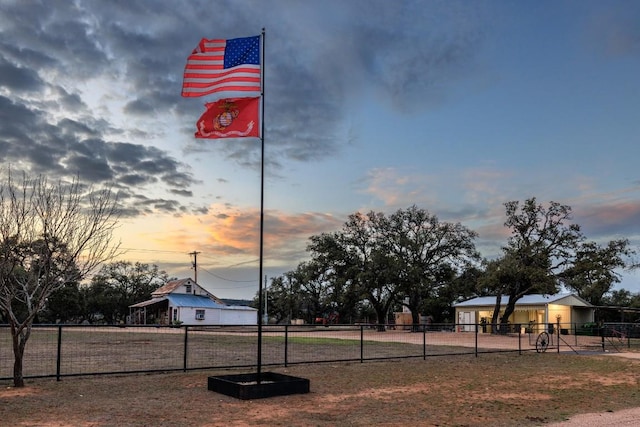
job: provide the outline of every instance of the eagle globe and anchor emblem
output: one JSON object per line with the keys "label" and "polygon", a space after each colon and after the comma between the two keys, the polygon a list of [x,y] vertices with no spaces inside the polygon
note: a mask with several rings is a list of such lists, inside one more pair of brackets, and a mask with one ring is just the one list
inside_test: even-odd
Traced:
{"label": "eagle globe and anchor emblem", "polygon": [[201,138],[226,138],[254,136],[255,130],[255,124],[254,120],[243,117],[242,111],[245,107],[234,100],[225,100],[214,105],[207,104],[208,114],[204,114],[197,123],[197,128],[196,137]]}
{"label": "eagle globe and anchor emblem", "polygon": [[213,128],[218,131],[222,131],[232,124],[234,119],[238,117],[239,111],[236,105],[233,102],[227,101],[221,104],[220,108],[224,110],[216,116],[213,120]]}

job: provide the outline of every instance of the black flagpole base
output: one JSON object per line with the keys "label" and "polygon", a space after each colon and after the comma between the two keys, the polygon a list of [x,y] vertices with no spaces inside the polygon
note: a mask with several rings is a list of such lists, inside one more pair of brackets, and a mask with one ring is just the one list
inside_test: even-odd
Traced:
{"label": "black flagpole base", "polygon": [[309,393],[310,389],[310,381],[307,379],[271,372],[261,372],[263,373],[234,374],[208,377],[208,390],[243,400],[251,400],[285,395]]}

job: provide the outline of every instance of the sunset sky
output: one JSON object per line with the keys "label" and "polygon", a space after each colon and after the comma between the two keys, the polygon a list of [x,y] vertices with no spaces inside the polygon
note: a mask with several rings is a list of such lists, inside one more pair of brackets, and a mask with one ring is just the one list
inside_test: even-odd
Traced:
{"label": "sunset sky", "polygon": [[[477,246],[485,258],[495,257],[507,240],[503,203],[530,197],[570,205],[587,238],[602,243],[619,238],[628,238],[640,250],[640,1],[492,1],[262,0],[36,1],[0,0],[0,153],[4,167],[60,179],[78,174],[82,181],[98,187],[112,182],[124,207],[119,234],[126,260],[157,264],[175,278],[193,277],[190,252],[198,251],[198,281],[221,298],[253,298],[258,288],[258,233],[260,198],[260,144],[258,139],[195,140],[195,122],[215,97],[181,98],[182,75],[187,57],[202,38],[232,38],[258,35],[265,27],[265,273],[269,278],[292,269],[308,257],[305,251],[309,236],[340,229],[349,214],[374,210],[388,213],[416,204],[446,221],[459,222],[478,232]],[[640,272],[623,272],[624,280],[617,287],[640,293]]]}

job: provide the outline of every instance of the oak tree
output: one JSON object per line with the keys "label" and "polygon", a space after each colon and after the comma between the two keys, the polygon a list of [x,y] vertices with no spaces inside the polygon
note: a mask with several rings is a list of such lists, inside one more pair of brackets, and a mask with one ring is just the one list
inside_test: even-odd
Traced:
{"label": "oak tree", "polygon": [[514,312],[517,301],[527,294],[538,293],[556,293],[558,286],[557,275],[571,263],[574,252],[583,239],[579,224],[572,224],[572,207],[552,201],[546,206],[537,202],[536,198],[530,198],[523,203],[512,201],[505,203],[506,219],[504,225],[512,231],[504,249],[503,265],[508,268],[505,273],[509,276],[503,281],[505,292],[508,298],[501,322],[505,330],[509,316]]}

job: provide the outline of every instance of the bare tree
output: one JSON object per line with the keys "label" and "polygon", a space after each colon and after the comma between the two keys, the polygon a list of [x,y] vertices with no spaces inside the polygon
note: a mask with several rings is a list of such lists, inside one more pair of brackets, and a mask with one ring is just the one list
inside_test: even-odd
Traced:
{"label": "bare tree", "polygon": [[35,317],[43,309],[48,297],[67,283],[80,280],[100,264],[117,256],[120,244],[113,244],[113,232],[118,222],[117,199],[109,189],[94,192],[91,188],[83,189],[77,177],[69,183],[60,182],[52,183],[42,176],[31,178],[23,174],[21,182],[16,182],[9,171],[5,180],[0,183],[0,310],[9,323],[14,353],[14,387],[24,387],[23,370],[23,360],[26,344],[30,336]]}

